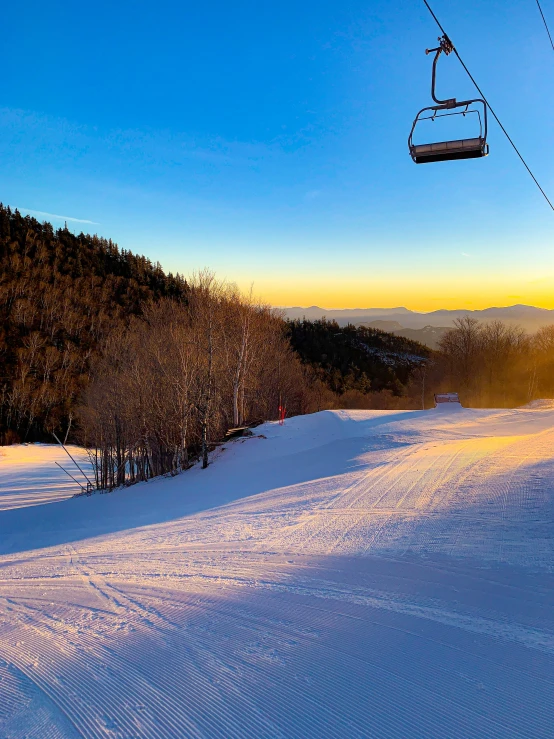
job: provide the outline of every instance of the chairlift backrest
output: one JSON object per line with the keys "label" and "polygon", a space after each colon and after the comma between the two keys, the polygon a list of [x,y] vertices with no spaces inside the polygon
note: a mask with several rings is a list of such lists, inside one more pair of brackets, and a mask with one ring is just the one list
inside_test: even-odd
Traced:
{"label": "chairlift backrest", "polygon": [[[477,111],[468,111],[468,105],[483,105],[483,117],[479,116],[479,135],[468,138],[417,144],[413,143],[413,137],[417,124],[426,118],[439,119],[443,116],[437,113],[445,108],[441,106],[430,106],[419,111],[413,124],[408,141],[410,155],[415,163],[423,163],[452,160],[477,158],[487,156],[489,148],[487,142],[487,107],[483,100],[476,99],[455,104],[454,108],[464,108],[464,112],[452,113],[450,107],[448,115],[464,115],[469,112],[479,112]],[[433,115],[423,116],[427,111],[431,111]]]}

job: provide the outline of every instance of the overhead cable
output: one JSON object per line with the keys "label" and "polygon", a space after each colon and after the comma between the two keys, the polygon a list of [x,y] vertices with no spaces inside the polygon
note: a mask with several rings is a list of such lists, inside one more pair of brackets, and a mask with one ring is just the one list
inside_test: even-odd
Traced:
{"label": "overhead cable", "polygon": [[[554,212],[554,206],[548,197],[513,141],[488,101],[484,94],[464,63],[455,47],[452,48],[461,65],[476,88],[503,132],[511,145],[530,175],[546,201]],[[427,0],[423,0],[424,3],[443,34],[449,37],[430,6]]]}
{"label": "overhead cable", "polygon": [[539,9],[544,25],[546,30],[553,50],[554,50],[554,44],[550,31],[540,4],[539,0],[536,0],[537,5]]}

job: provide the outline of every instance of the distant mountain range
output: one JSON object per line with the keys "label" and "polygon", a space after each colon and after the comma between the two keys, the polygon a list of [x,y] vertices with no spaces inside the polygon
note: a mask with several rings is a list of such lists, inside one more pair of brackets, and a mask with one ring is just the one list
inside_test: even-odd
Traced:
{"label": "distant mountain range", "polygon": [[306,308],[298,307],[284,308],[288,318],[305,318],[313,320],[324,317],[335,320],[340,325],[351,323],[355,325],[368,325],[376,322],[385,323],[395,322],[399,326],[388,328],[382,330],[393,331],[404,329],[421,329],[427,326],[450,328],[456,319],[466,316],[470,316],[482,321],[500,320],[508,323],[520,325],[528,331],[533,332],[542,326],[554,324],[554,311],[525,305],[514,305],[507,307],[493,307],[482,310],[449,310],[443,309],[425,313],[413,311],[403,307],[398,307],[389,309],[377,308],[333,310],[326,310],[317,306],[313,306]]}

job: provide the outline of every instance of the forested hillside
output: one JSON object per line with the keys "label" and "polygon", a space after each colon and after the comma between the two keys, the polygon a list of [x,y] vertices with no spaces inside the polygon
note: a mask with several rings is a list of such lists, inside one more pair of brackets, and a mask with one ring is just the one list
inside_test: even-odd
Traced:
{"label": "forested hillside", "polygon": [[[289,414],[348,404],[352,407],[372,407],[406,393],[413,372],[424,363],[429,351],[417,343],[369,328],[340,327],[332,320],[286,322],[268,307],[237,295],[231,287],[208,279],[212,288],[195,292],[180,275],[166,275],[159,264],[121,249],[109,240],[53,227],[0,205],[0,444],[22,441],[52,440],[52,432],[64,435],[69,428],[96,435],[94,441],[135,455],[137,448],[154,470],[153,448],[159,448],[164,460],[159,469],[172,469],[188,456],[187,444],[198,451],[202,438],[218,438],[227,426],[277,416],[281,402]],[[145,398],[150,404],[151,417],[146,424]]]}
{"label": "forested hillside", "polygon": [[131,315],[139,315],[147,301],[165,296],[180,300],[185,298],[188,286],[180,276],[165,275],[159,264],[152,264],[148,259],[117,248],[111,241],[82,234],[76,236],[66,228],[55,230],[51,226],[0,205],[0,444],[16,439],[36,440],[48,437],[48,431],[66,429],[76,400],[88,381],[89,363],[100,342],[110,333],[117,333]]}
{"label": "forested hillside", "polygon": [[323,319],[311,321],[305,319],[289,321],[288,326],[292,346],[299,354],[303,362],[313,367],[319,378],[335,393],[342,395],[351,390],[365,394],[387,390],[398,396],[408,383],[414,369],[424,363],[430,354],[429,350],[416,342],[377,329],[351,325],[340,327],[336,321]]}

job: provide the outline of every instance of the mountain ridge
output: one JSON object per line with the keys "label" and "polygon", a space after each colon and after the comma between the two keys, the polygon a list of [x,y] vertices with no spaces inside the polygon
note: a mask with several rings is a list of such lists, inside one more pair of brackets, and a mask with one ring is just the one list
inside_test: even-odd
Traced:
{"label": "mountain ridge", "polygon": [[413,311],[404,307],[387,309],[379,308],[355,309],[336,309],[326,310],[317,306],[283,308],[286,318],[293,319],[305,317],[312,320],[324,317],[334,320],[340,325],[368,323],[377,317],[383,320],[396,321],[405,329],[421,329],[427,326],[442,327],[451,327],[456,319],[470,316],[482,321],[499,320],[513,324],[518,324],[528,331],[533,332],[546,325],[554,324],[554,310],[521,304],[515,304],[511,306],[493,306],[483,309],[439,309],[428,312]]}

